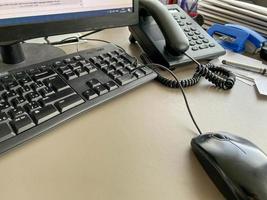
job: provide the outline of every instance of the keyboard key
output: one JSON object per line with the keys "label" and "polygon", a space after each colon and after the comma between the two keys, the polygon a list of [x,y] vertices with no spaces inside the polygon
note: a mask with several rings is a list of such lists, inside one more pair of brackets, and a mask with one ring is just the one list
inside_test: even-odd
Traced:
{"label": "keyboard key", "polygon": [[87,85],[92,88],[94,88],[101,85],[101,81],[100,83],[97,79],[91,79],[91,80],[87,82]]}
{"label": "keyboard key", "polygon": [[31,113],[31,115],[33,118],[35,122],[35,123],[39,124],[44,122],[58,115],[59,114],[60,114],[58,110],[52,105],[47,105],[49,106],[46,106],[42,108],[36,110]]}
{"label": "keyboard key", "polygon": [[12,109],[8,112],[10,116],[12,119],[17,117],[23,114],[25,114],[25,110],[21,107],[16,107],[18,108],[14,108]]}
{"label": "keyboard key", "polygon": [[26,73],[27,72],[21,71],[19,72],[15,72],[14,75],[17,80],[27,77],[28,77]]}
{"label": "keyboard key", "polygon": [[148,67],[144,67],[140,69],[147,75],[152,73],[154,71]]}
{"label": "keyboard key", "polygon": [[15,81],[13,76],[9,74],[8,75],[2,76],[0,80],[0,82],[6,83],[10,82]]}
{"label": "keyboard key", "polygon": [[64,90],[70,87],[67,83],[65,83],[59,76],[55,76],[44,80],[45,85],[48,87],[53,89],[57,92]]}
{"label": "keyboard key", "polygon": [[94,88],[94,89],[99,96],[102,95],[106,94],[108,91],[109,90],[102,85],[100,85]]}
{"label": "keyboard key", "polygon": [[141,78],[145,76],[144,72],[140,70],[136,70],[134,73],[134,74],[137,78]]}
{"label": "keyboard key", "polygon": [[78,76],[73,72],[67,72],[69,73],[65,73],[64,75],[67,80],[72,80],[78,78]]}
{"label": "keyboard key", "polygon": [[27,103],[26,99],[20,96],[21,97],[18,97],[16,98],[11,101],[14,106],[17,107],[18,106],[22,106],[26,104],[24,103]]}
{"label": "keyboard key", "polygon": [[116,71],[114,72],[113,72],[109,74],[112,78],[114,80],[115,80],[122,75],[117,71]]}
{"label": "keyboard key", "polygon": [[88,66],[84,66],[84,68],[89,74],[94,72],[97,71],[97,68],[91,65],[86,65]]}
{"label": "keyboard key", "polygon": [[32,78],[36,81],[41,81],[48,78],[55,76],[56,76],[56,73],[52,70],[46,70],[48,71],[41,72],[34,75],[33,76]]}
{"label": "keyboard key", "polygon": [[1,123],[0,126],[0,131],[1,129],[0,134],[0,142],[2,142],[16,135],[11,128],[7,123]]}
{"label": "keyboard key", "polygon": [[98,97],[98,95],[94,90],[90,89],[86,91],[83,93],[83,95],[87,100],[91,100],[97,97]]}
{"label": "keyboard key", "polygon": [[35,101],[40,99],[41,97],[39,93],[37,92],[32,92],[28,93],[25,97],[29,100],[28,101],[32,102],[30,101]]}
{"label": "keyboard key", "polygon": [[41,108],[40,104],[38,102],[34,101],[33,101],[29,103],[28,103],[24,106],[25,110],[29,113],[33,112],[33,111],[38,109]]}
{"label": "keyboard key", "polygon": [[137,79],[134,75],[130,74],[128,74],[123,76],[122,76],[116,79],[117,82],[121,85],[122,85],[122,86],[127,84]]}
{"label": "keyboard key", "polygon": [[101,69],[108,67],[109,63],[105,61],[101,61],[101,62],[94,64]]}
{"label": "keyboard key", "polygon": [[130,65],[125,68],[128,69],[131,73],[131,71],[135,70],[136,67],[134,65]]}
{"label": "keyboard key", "polygon": [[21,78],[19,81],[19,83],[23,86],[32,84],[34,82],[28,77],[24,77],[26,78]]}
{"label": "keyboard key", "polygon": [[72,59],[71,58],[67,58],[62,61],[66,64],[73,62],[72,61]]}
{"label": "keyboard key", "polygon": [[0,95],[1,97],[4,92],[5,94],[5,89],[0,83]]}
{"label": "keyboard key", "polygon": [[19,96],[18,95],[14,90],[9,90],[11,91],[7,91],[7,92],[3,94],[3,97],[9,101],[10,101],[15,98]]}
{"label": "keyboard key", "polygon": [[118,88],[117,84],[113,81],[110,81],[105,84],[103,85],[110,91],[111,91]]}
{"label": "keyboard key", "polygon": [[9,82],[5,84],[6,88],[8,88],[10,90],[15,90],[19,88],[20,86],[17,81],[11,81],[13,82]]}
{"label": "keyboard key", "polygon": [[113,65],[113,67],[116,71],[123,68],[124,67],[122,63],[115,63],[117,64]]}
{"label": "keyboard key", "polygon": [[19,134],[35,126],[34,122],[32,120],[28,115],[29,114],[24,114],[15,118],[14,119],[11,123],[11,125],[14,129],[17,135],[18,134]]}
{"label": "keyboard key", "polygon": [[75,93],[72,89],[68,88],[66,89],[61,91],[48,96],[40,100],[40,102],[43,106],[47,106],[47,105],[56,103],[57,102],[70,96]]}
{"label": "keyboard key", "polygon": [[111,66],[108,67],[103,69],[104,72],[108,74],[109,74],[115,71],[113,67]]}
{"label": "keyboard key", "polygon": [[46,71],[50,69],[50,67],[46,65],[43,65],[37,68],[42,72]]}
{"label": "keyboard key", "polygon": [[33,91],[32,88],[27,85],[23,87],[21,87],[16,90],[18,94],[19,93],[21,95],[25,96],[25,94],[26,94]]}
{"label": "keyboard key", "polygon": [[70,96],[60,101],[55,104],[57,108],[58,108],[60,112],[64,112],[81,104],[85,102],[84,101],[80,96],[75,94],[75,95]]}
{"label": "keyboard key", "polygon": [[80,77],[88,74],[89,73],[85,70],[81,68],[76,70],[75,69],[75,73]]}
{"label": "keyboard key", "polygon": [[62,66],[58,68],[58,70],[61,74],[65,74],[66,73],[71,72],[71,69],[67,66]]}
{"label": "keyboard key", "polygon": [[124,75],[129,74],[129,70],[125,69],[127,68],[121,68],[123,69],[119,69],[118,72],[123,76]]}
{"label": "keyboard key", "polygon": [[44,97],[46,97],[55,93],[54,90],[50,89],[52,88],[46,87],[42,89],[38,92]]}
{"label": "keyboard key", "polygon": [[11,105],[7,102],[0,102],[0,111],[3,112],[7,111],[12,108]]}
{"label": "keyboard key", "polygon": [[31,83],[31,87],[34,91],[38,91],[45,87],[45,86],[42,82],[38,81],[36,82],[32,84]]}
{"label": "keyboard key", "polygon": [[[6,113],[0,113],[0,123],[5,122],[9,120],[9,118],[8,115]],[[1,130],[1,129],[0,129]],[[1,132],[1,131],[0,132]]]}
{"label": "keyboard key", "polygon": [[68,67],[69,67],[74,71],[78,69],[81,69],[81,65],[79,65],[76,63],[71,63],[73,64],[69,64]]}
{"label": "keyboard key", "polygon": [[76,61],[78,61],[82,59],[82,57],[78,55],[76,56],[75,56],[72,58]]}
{"label": "keyboard key", "polygon": [[41,73],[41,71],[40,70],[36,68],[32,68],[31,70],[30,68],[27,72],[29,75],[33,76],[33,75]]}

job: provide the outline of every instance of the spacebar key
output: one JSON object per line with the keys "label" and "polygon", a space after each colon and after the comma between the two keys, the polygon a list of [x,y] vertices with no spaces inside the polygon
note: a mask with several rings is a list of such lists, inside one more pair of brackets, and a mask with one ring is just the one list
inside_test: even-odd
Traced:
{"label": "spacebar key", "polygon": [[60,114],[58,110],[52,105],[47,105],[49,106],[46,106],[40,109],[36,110],[31,113],[31,115],[35,122],[38,124],[42,123],[58,115],[59,114]]}
{"label": "spacebar key", "polygon": [[53,104],[74,94],[76,93],[70,88],[63,90],[59,92],[53,94],[44,98],[40,101],[42,105],[46,106],[52,104]]}

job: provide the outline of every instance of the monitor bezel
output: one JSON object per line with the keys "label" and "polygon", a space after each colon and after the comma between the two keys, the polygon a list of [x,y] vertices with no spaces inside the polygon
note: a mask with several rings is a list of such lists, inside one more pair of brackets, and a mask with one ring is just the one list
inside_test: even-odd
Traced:
{"label": "monitor bezel", "polygon": [[0,45],[6,45],[18,42],[21,42],[30,39],[49,36],[71,33],[87,31],[101,29],[126,26],[137,24],[139,19],[138,15],[139,5],[138,0],[133,0],[133,12],[127,13],[116,13],[103,16],[89,17],[85,17],[78,20],[77,19],[39,23],[34,23],[17,25],[0,27]]}

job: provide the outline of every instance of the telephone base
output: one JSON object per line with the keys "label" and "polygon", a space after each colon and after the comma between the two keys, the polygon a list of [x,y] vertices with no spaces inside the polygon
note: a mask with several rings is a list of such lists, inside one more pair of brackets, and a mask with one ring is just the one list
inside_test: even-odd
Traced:
{"label": "telephone base", "polygon": [[[131,34],[130,38],[130,42],[133,43],[137,42],[153,62],[161,64],[171,69],[178,67],[191,62],[189,58],[183,55],[179,56],[174,56],[168,52],[165,48],[165,39],[158,26],[152,17],[148,16],[140,16],[140,21],[138,25],[134,25],[129,27]],[[168,5],[167,7],[169,11],[180,26],[189,40],[190,46],[187,52],[189,55],[198,60],[210,60],[218,57],[225,54],[225,50],[204,30],[190,17],[177,5]]]}

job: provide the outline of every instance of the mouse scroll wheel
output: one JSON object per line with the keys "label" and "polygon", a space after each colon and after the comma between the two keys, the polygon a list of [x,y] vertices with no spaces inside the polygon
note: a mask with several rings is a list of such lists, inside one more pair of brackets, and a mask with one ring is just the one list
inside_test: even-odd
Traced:
{"label": "mouse scroll wheel", "polygon": [[213,137],[221,140],[228,140],[228,137],[225,136],[220,134],[213,134]]}

